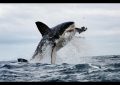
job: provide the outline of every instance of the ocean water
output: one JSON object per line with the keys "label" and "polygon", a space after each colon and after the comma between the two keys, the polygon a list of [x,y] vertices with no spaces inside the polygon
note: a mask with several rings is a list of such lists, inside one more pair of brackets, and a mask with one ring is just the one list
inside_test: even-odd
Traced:
{"label": "ocean water", "polygon": [[52,65],[50,64],[32,63],[22,63],[15,61],[1,61],[0,64],[0,81],[3,82],[119,82],[120,80],[120,55],[109,55],[107,56],[96,56],[92,57],[92,62],[81,64],[69,64],[65,63]]}

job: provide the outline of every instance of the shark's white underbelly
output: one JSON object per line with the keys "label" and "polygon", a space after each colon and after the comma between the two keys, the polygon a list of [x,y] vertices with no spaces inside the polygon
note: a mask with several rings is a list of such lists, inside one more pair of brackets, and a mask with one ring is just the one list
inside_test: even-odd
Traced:
{"label": "shark's white underbelly", "polygon": [[74,36],[76,32],[76,30],[74,29],[70,32],[65,32],[57,42],[56,45],[56,49],[57,51],[61,48],[65,46],[67,43],[71,41]]}

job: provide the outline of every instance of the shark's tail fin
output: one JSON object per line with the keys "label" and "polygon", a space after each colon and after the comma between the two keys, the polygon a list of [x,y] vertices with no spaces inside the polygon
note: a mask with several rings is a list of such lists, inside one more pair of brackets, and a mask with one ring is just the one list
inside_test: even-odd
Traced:
{"label": "shark's tail fin", "polygon": [[41,22],[37,21],[38,22],[35,22],[37,26],[38,29],[42,35],[43,36],[49,34],[51,30],[47,25]]}

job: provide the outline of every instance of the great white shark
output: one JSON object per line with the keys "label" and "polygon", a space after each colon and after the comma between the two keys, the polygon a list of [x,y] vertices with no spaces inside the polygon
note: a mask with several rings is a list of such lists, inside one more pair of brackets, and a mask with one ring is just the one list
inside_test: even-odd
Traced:
{"label": "great white shark", "polygon": [[[51,28],[49,27],[45,24],[42,22],[39,21],[35,22],[35,23],[38,29],[42,36],[42,38],[37,47],[31,59],[32,60],[36,59],[40,61],[44,58],[44,57],[49,56],[51,60],[51,64],[55,64],[56,58],[56,52],[66,45],[67,43],[71,41],[74,36],[75,36],[76,32],[80,33],[79,34],[87,30],[87,28],[83,26],[84,27],[79,28],[75,27],[75,23],[71,21],[62,23],[56,26]],[[18,61],[21,62],[29,62],[25,59],[19,58]]]}

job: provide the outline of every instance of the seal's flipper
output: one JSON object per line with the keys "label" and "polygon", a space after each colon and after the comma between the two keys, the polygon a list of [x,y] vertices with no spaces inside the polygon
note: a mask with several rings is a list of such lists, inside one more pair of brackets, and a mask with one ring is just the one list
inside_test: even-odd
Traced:
{"label": "seal's flipper", "polygon": [[20,58],[18,58],[18,62],[28,62],[28,60]]}
{"label": "seal's flipper", "polygon": [[51,29],[45,24],[41,22],[37,21],[38,22],[35,22],[37,26],[38,29],[42,35],[43,36],[50,33]]}

